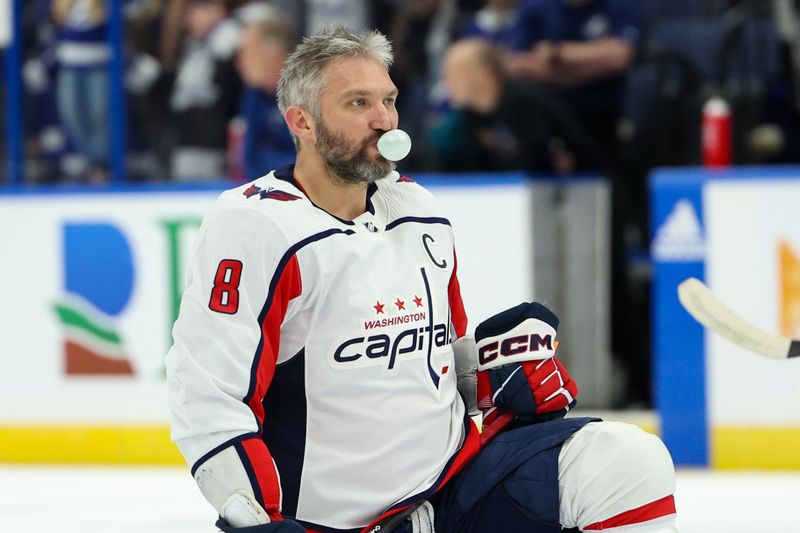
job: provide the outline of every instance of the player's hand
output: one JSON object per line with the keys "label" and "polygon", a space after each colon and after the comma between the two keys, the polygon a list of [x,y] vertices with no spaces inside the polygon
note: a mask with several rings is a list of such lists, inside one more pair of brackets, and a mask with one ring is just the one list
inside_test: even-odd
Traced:
{"label": "player's hand", "polygon": [[563,417],[576,404],[577,386],[559,360],[555,356],[545,360],[517,363],[491,370],[478,372],[478,406],[484,413],[484,425],[491,425],[492,421],[503,412],[513,413],[523,422],[532,423]]}
{"label": "player's hand", "polygon": [[219,519],[216,524],[219,529],[226,533],[305,533],[306,529],[299,523],[290,519],[281,520],[255,526],[236,528],[228,525],[223,519]]}
{"label": "player's hand", "polygon": [[578,392],[577,386],[562,364],[555,356],[557,345],[556,334],[559,321],[554,313],[541,304],[535,302],[522,304],[492,317],[480,324],[474,332],[478,356],[477,391],[477,406],[484,414],[484,426],[488,426],[503,412],[513,413],[524,423],[538,422],[562,417],[575,405]]}

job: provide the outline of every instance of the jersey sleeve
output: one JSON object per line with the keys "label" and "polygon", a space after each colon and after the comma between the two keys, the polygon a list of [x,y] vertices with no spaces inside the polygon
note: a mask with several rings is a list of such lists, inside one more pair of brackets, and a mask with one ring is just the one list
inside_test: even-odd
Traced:
{"label": "jersey sleeve", "polygon": [[167,356],[168,401],[171,414],[172,436],[194,473],[209,459],[223,452],[239,461],[248,479],[253,494],[270,515],[276,516],[280,508],[279,475],[268,449],[260,437],[264,418],[262,401],[273,375],[280,345],[280,328],[287,316],[290,302],[302,293],[302,284],[297,259],[289,252],[285,236],[265,214],[248,207],[239,205],[215,208],[203,222],[187,273],[187,284],[173,331],[174,344]]}

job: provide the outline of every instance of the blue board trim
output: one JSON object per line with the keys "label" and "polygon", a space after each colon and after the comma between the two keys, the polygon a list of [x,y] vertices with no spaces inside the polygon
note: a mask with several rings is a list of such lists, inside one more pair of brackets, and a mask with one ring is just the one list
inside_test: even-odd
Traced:
{"label": "blue board trim", "polygon": [[764,179],[775,180],[788,179],[795,180],[800,177],[800,166],[784,165],[777,165],[773,166],[750,166],[734,167],[726,169],[709,169],[698,167],[659,169],[654,170],[651,174],[649,180],[651,186],[666,187],[683,187],[693,184],[698,185],[715,180],[729,181],[734,180],[759,180]]}
{"label": "blue board trim", "polygon": [[[223,179],[215,182],[193,183],[148,182],[116,182],[100,185],[65,184],[61,185],[22,185],[0,186],[0,195],[47,195],[70,194],[104,194],[137,193],[188,192],[221,192],[245,184],[241,182],[235,182]],[[569,177],[542,175],[530,175],[520,172],[505,172],[503,173],[463,173],[445,174],[429,173],[413,174],[408,176],[426,188],[475,187],[488,187],[519,186],[528,183],[547,183],[552,182],[581,184],[605,179],[594,175],[578,175]]]}
{"label": "blue board trim", "polygon": [[[704,329],[682,308],[677,296],[677,285],[688,277],[705,278],[705,257],[692,257],[688,260],[657,253],[654,249],[653,306],[652,310],[654,402],[661,418],[661,435],[677,465],[707,466],[709,461],[709,427],[707,410]],[[696,170],[660,172],[650,179],[651,209],[651,224],[654,242],[659,232],[675,209],[678,202],[690,202],[699,220],[702,233],[705,240],[702,203],[703,174]]]}
{"label": "blue board trim", "polygon": [[9,187],[0,187],[0,196],[44,196],[77,195],[130,194],[194,193],[214,192],[218,194],[228,189],[236,187],[241,184],[230,182],[210,183],[116,183],[90,186],[82,185],[13,186]]}

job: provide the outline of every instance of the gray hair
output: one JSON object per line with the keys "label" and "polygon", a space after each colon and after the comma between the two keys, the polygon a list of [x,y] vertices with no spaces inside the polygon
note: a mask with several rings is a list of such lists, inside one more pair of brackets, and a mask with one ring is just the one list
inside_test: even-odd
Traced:
{"label": "gray hair", "polygon": [[330,26],[310,37],[305,37],[286,60],[277,87],[278,107],[283,115],[292,104],[307,110],[318,120],[321,115],[320,102],[325,86],[323,75],[325,67],[338,58],[353,57],[372,59],[380,63],[388,70],[394,60],[391,44],[383,34],[377,31],[354,32],[341,26]]}

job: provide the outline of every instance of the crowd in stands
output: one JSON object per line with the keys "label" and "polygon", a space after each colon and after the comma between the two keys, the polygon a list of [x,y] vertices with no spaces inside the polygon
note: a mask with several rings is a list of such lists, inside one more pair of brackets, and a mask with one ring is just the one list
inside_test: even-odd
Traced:
{"label": "crowd in stands", "polygon": [[[647,246],[646,175],[654,166],[699,164],[701,104],[714,94],[730,101],[735,118],[735,163],[778,163],[800,161],[799,115],[800,96],[800,6],[792,0],[123,0],[127,142],[126,177],[134,181],[245,181],[294,159],[294,146],[276,106],[275,88],[283,60],[298,40],[332,23],[356,29],[375,28],[390,36],[397,54],[391,75],[399,88],[400,127],[410,133],[415,147],[400,168],[405,171],[517,171],[568,176],[585,171],[602,172],[612,183],[614,245],[612,271],[623,277],[614,281],[615,323],[635,323],[645,306],[630,289],[630,251]],[[109,171],[109,84],[108,3],[104,0],[32,0],[23,2],[26,182],[106,182]],[[647,353],[647,349],[630,328],[613,342],[617,353]],[[648,390],[628,394],[647,403]]]}
{"label": "crowd in stands", "polygon": [[[510,0],[124,0],[125,42],[124,58],[129,180],[211,180],[252,178],[292,157],[293,149],[274,104],[274,86],[282,59],[299,39],[329,24],[378,29],[390,36],[398,52],[392,74],[400,89],[401,126],[414,138],[414,149],[404,169],[444,171],[523,169],[541,173],[569,174],[586,169],[641,177],[653,165],[698,163],[697,110],[711,91],[729,90],[728,97],[747,112],[737,136],[739,162],[781,162],[797,160],[798,150],[792,127],[800,102],[795,65],[800,64],[797,1],[781,0]],[[27,181],[102,181],[107,178],[109,145],[109,59],[107,2],[103,0],[34,0],[23,3],[23,32]],[[772,126],[779,142],[766,146],[758,140],[774,139],[757,126]],[[735,9],[744,21],[737,25]]]}

